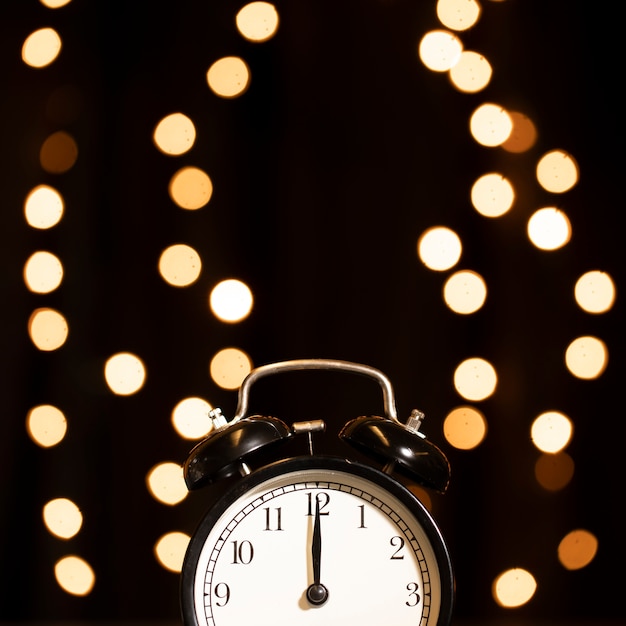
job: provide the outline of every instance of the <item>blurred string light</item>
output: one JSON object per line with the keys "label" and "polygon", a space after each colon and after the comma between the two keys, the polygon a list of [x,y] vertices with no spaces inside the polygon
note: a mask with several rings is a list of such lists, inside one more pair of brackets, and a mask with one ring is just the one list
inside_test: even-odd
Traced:
{"label": "blurred string light", "polygon": [[[475,0],[437,0],[436,13],[442,27],[426,32],[418,42],[417,53],[424,66],[435,73],[446,74],[452,87],[461,93],[476,94],[490,86],[493,73],[491,62],[478,51],[466,50],[460,35],[478,23],[483,7]],[[558,411],[547,411],[534,418],[530,429],[532,441],[540,454],[534,468],[534,478],[546,491],[558,491],[570,482],[574,473],[574,461],[565,451],[573,435],[574,423],[569,417]],[[470,135],[479,146],[489,149],[501,149],[512,154],[519,154],[532,150],[537,138],[537,126],[524,112],[509,110],[497,103],[488,100],[475,107],[468,120]],[[491,219],[505,217],[515,206],[516,192],[510,178],[497,171],[480,174],[470,188],[469,199],[472,207],[481,215]],[[557,205],[537,207],[526,223],[526,232],[529,243],[541,251],[554,252],[566,246],[571,241],[572,225],[566,213]],[[443,273],[455,268],[461,259],[463,242],[457,233],[443,224],[428,228],[418,237],[417,254],[424,266],[433,271]],[[442,291],[443,300],[450,310],[460,315],[477,314],[482,308],[489,292],[484,279],[472,269],[458,269],[445,279]],[[455,390],[465,401],[480,402],[489,398],[497,391],[498,375],[496,368],[485,359],[477,356],[463,360],[455,369],[453,380]],[[533,174],[536,183],[547,193],[561,195],[571,190],[579,180],[579,170],[575,158],[563,149],[547,151],[538,159]],[[601,339],[593,336],[582,336],[573,339],[564,350],[565,368],[576,377],[587,380],[599,377],[606,368],[608,357],[607,347]],[[451,409],[444,421],[444,436],[451,445],[462,450],[470,450],[480,445],[487,434],[487,420],[482,412],[468,404]],[[593,268],[578,278],[574,288],[574,301],[585,313],[598,314],[610,311],[615,299],[615,288],[611,276]],[[494,579],[492,591],[495,602],[507,608],[522,606],[534,596],[538,582],[531,573],[521,568],[510,568]],[[559,547],[559,559],[564,567],[571,569],[570,563],[575,562],[582,568],[592,561],[598,542],[589,531],[582,531],[573,539],[566,535]]]}

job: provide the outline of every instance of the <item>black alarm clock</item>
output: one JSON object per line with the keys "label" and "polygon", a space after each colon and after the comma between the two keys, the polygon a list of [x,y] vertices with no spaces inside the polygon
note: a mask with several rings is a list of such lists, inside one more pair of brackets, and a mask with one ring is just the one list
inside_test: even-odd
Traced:
{"label": "black alarm clock", "polygon": [[[254,369],[241,384],[237,414],[228,422],[218,410],[211,412],[216,428],[192,450],[183,468],[188,489],[196,489],[230,476],[230,486],[209,509],[190,539],[181,574],[181,608],[184,626],[339,626],[354,624],[361,626],[449,626],[454,601],[454,578],[449,552],[438,526],[420,500],[393,474],[398,474],[442,493],[449,482],[449,464],[443,453],[419,431],[423,415],[415,410],[405,424],[397,420],[393,390],[389,381],[379,370],[361,364],[324,359],[277,362]],[[376,467],[351,458],[314,453],[313,434],[326,431],[322,419],[288,425],[274,416],[247,416],[250,387],[258,378],[280,372],[309,369],[339,370],[372,377],[382,386],[385,416],[364,416],[351,420],[341,430],[338,437],[376,462]],[[305,453],[282,458],[280,452],[286,442],[304,436],[308,439]]]}

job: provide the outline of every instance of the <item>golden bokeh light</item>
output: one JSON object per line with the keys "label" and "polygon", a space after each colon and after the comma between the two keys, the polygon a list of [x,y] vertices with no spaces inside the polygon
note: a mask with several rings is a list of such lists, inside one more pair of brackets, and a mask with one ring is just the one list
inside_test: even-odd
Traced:
{"label": "golden bokeh light", "polygon": [[494,147],[502,145],[510,136],[513,126],[511,118],[509,114],[504,108],[499,105],[491,103],[485,103],[475,109],[470,118],[470,131],[473,138],[480,144],[487,147]]}
{"label": "golden bokeh light", "polygon": [[49,65],[56,60],[60,53],[62,46],[62,41],[57,31],[49,27],[44,27],[33,32],[26,38],[22,47],[22,60],[28,65],[35,68],[41,68]]}
{"label": "golden bokeh light", "polygon": [[540,455],[535,464],[535,478],[541,487],[549,491],[557,491],[562,489],[569,484],[574,474],[575,465],[573,460],[565,451],[553,454],[544,453]]}
{"label": "golden bokeh light", "polygon": [[196,132],[195,127],[191,119],[182,113],[178,112],[168,115],[159,121],[153,132],[153,140],[157,148],[166,155],[178,156],[186,153],[193,147],[196,137]]}
{"label": "golden bokeh light", "polygon": [[489,397],[495,392],[497,385],[497,374],[495,369],[489,362],[482,358],[474,357],[465,360],[456,367],[454,374],[454,386],[458,393],[465,399],[471,401],[482,401]]}
{"label": "golden bokeh light", "polygon": [[477,212],[486,217],[492,218],[501,216],[507,213],[513,205],[515,198],[515,192],[510,181],[501,174],[494,172],[483,175],[476,180],[471,189],[471,202]]}
{"label": "golden bokeh light", "polygon": [[75,536],[81,529],[83,522],[83,516],[78,506],[72,500],[65,498],[56,498],[46,503],[43,508],[43,519],[48,531],[59,538],[68,539]]}
{"label": "golden bokeh light", "polygon": [[27,196],[24,205],[24,212],[25,218],[29,226],[38,229],[47,229],[53,227],[58,224],[62,217],[64,212],[64,202],[60,193],[55,189],[47,185],[42,184],[32,189]]}
{"label": "golden bokeh light", "polygon": [[189,397],[180,401],[174,408],[172,412],[171,419],[172,424],[177,433],[183,438],[193,440],[202,438],[209,434],[213,428],[213,424],[209,413],[213,408],[209,402],[199,397]]}
{"label": "golden bokeh light", "polygon": [[575,285],[574,294],[576,302],[581,309],[588,313],[599,314],[604,313],[610,310],[615,302],[616,292],[614,281],[608,273],[597,270],[592,270],[580,276]]}
{"label": "golden bokeh light", "polygon": [[60,587],[69,594],[77,596],[86,596],[92,591],[95,584],[95,573],[89,564],[83,559],[74,555],[68,555],[57,561],[54,569],[55,573],[55,577]]}
{"label": "golden bokeh light", "polygon": [[145,366],[142,360],[137,356],[131,353],[126,352],[122,352],[109,357],[106,361],[104,369],[104,374],[105,380],[109,388],[114,394],[122,396],[131,395],[137,392],[143,387],[147,375]]}
{"label": "golden bokeh light", "polygon": [[568,191],[578,182],[579,176],[579,171],[577,163],[573,156],[562,150],[555,150],[545,154],[537,163],[536,172],[536,176],[539,183],[545,190],[554,193],[563,193]]}
{"label": "golden bokeh light", "polygon": [[473,51],[466,50],[462,52],[458,61],[449,71],[449,77],[452,84],[457,90],[466,93],[475,93],[480,91],[488,85],[492,76],[492,69],[491,65],[483,55]]}
{"label": "golden bokeh light", "polygon": [[571,440],[573,432],[573,425],[571,420],[564,414],[556,411],[548,411],[541,414],[534,419],[531,426],[531,438],[533,443],[540,451],[548,453],[558,453],[565,449]]}
{"label": "golden bokeh light", "polygon": [[63,346],[67,339],[69,332],[69,326],[64,316],[58,311],[54,309],[46,307],[35,309],[29,318],[28,325],[28,331],[31,340],[38,349],[44,351],[53,351]]}
{"label": "golden bokeh light", "polygon": [[487,423],[483,414],[478,410],[473,407],[467,406],[462,406],[454,409],[446,416],[443,426],[443,432],[446,439],[453,447],[463,450],[470,450],[475,448],[483,442],[487,433]]}
{"label": "golden bokeh light", "polygon": [[29,290],[35,293],[49,293],[58,288],[62,281],[63,277],[63,265],[56,255],[46,251],[37,251],[29,257],[25,264],[23,272],[24,281]]}
{"label": "golden bokeh light", "polygon": [[26,429],[28,434],[35,444],[43,448],[47,448],[52,447],[60,443],[65,437],[67,430],[67,421],[65,416],[61,410],[54,406],[49,404],[43,404],[31,408],[28,412],[26,420]]}
{"label": "golden bokeh light", "polygon": [[603,374],[608,362],[608,350],[606,344],[598,338],[593,336],[582,336],[573,340],[566,349],[565,358],[567,369],[577,378],[589,380],[597,378]]}
{"label": "golden bokeh light", "polygon": [[230,56],[224,57],[214,62],[209,69],[206,76],[208,84],[212,91],[217,95],[224,98],[235,98],[240,96],[245,93],[249,85],[250,79],[250,74],[249,69],[244,60],[239,57]]}
{"label": "golden bokeh light", "polygon": [[437,0],[436,11],[439,21],[446,27],[456,31],[464,31],[474,26],[477,22],[481,14],[481,7],[477,0]]}
{"label": "golden bokeh light", "polygon": [[503,607],[509,608],[513,608],[521,606],[529,602],[535,594],[537,587],[537,583],[533,575],[525,569],[519,568],[514,568],[503,572],[494,580],[492,591],[493,597],[497,604]]}
{"label": "golden bokeh light", "polygon": [[56,8],[60,8],[65,6],[71,2],[71,0],[40,0],[41,4],[49,8],[56,9]]}
{"label": "golden bokeh light", "polygon": [[201,258],[196,250],[190,246],[185,244],[174,244],[163,250],[160,256],[158,264],[158,269],[161,276],[168,284],[177,287],[185,287],[191,285],[199,278],[202,268]]}
{"label": "golden bokeh light", "polygon": [[41,147],[39,156],[41,166],[46,172],[54,174],[61,174],[67,172],[74,166],[78,157],[78,147],[73,137],[68,133],[64,131],[57,131],[46,138]]}
{"label": "golden bokeh light", "polygon": [[487,288],[484,279],[477,273],[470,270],[463,270],[455,273],[448,278],[445,283],[443,289],[444,300],[449,308],[456,313],[464,315],[471,314],[479,310],[483,305],[486,299],[487,293]]}
{"label": "golden bokeh light", "polygon": [[439,271],[443,271],[448,270],[456,265],[461,257],[462,249],[461,241],[458,235],[452,229],[442,226],[437,226],[428,229],[422,233],[417,242],[417,250],[418,256],[424,265],[432,270]]}
{"label": "golden bokeh light", "polygon": [[177,573],[181,571],[184,558],[190,538],[187,534],[175,531],[166,534],[159,538],[154,547],[154,553],[157,560],[164,568],[172,572]]}
{"label": "golden bokeh light", "polygon": [[211,290],[209,297],[209,305],[211,310],[216,317],[222,321],[229,323],[236,323],[241,321],[248,317],[253,307],[253,297],[252,292],[248,286],[242,281],[235,279],[228,279],[220,282]]}
{"label": "golden bokeh light", "polygon": [[182,466],[173,462],[162,462],[151,468],[146,477],[146,483],[149,491],[154,498],[160,502],[169,505],[174,505],[183,501],[189,493],[185,483]]}
{"label": "golden bokeh light", "polygon": [[212,359],[210,363],[209,370],[211,378],[215,384],[224,389],[232,390],[239,388],[244,379],[250,372],[253,366],[250,357],[242,350],[235,348],[225,348],[217,353]]}
{"label": "golden bokeh light", "polygon": [[169,193],[171,198],[180,208],[188,210],[196,210],[202,208],[210,201],[213,191],[213,184],[208,174],[199,168],[191,166],[186,166],[177,171],[173,176],[169,184]]}
{"label": "golden bokeh light", "polygon": [[568,570],[576,570],[584,568],[591,563],[597,554],[598,546],[598,540],[594,534],[584,529],[576,529],[566,535],[559,544],[557,552],[560,563]]}
{"label": "golden bokeh light", "polygon": [[425,34],[420,41],[418,45],[418,55],[422,63],[429,69],[436,72],[447,72],[458,63],[463,49],[463,45],[459,38],[452,32],[445,30],[433,30]]}
{"label": "golden bokeh light", "polygon": [[527,233],[531,243],[541,250],[551,251],[556,250],[569,243],[571,236],[571,225],[568,217],[564,212],[554,207],[546,207],[535,211],[528,221],[527,228]]}
{"label": "golden bokeh light", "polygon": [[527,151],[535,145],[537,138],[537,131],[535,125],[532,120],[522,113],[514,111],[508,111],[513,125],[512,130],[508,138],[501,146],[506,151],[512,153],[522,153]]}
{"label": "golden bokeh light", "polygon": [[236,25],[239,32],[243,37],[250,41],[260,43],[268,40],[276,34],[279,24],[279,16],[274,5],[268,2],[256,1],[247,4],[240,9],[236,15]]}

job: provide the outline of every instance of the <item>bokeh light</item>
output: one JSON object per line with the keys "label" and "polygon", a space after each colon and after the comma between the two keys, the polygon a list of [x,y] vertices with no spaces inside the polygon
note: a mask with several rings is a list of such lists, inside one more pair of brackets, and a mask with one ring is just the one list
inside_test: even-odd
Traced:
{"label": "bokeh light", "polygon": [[456,367],[454,374],[454,386],[457,391],[464,399],[472,401],[481,401],[491,396],[495,391],[497,384],[497,374],[495,369],[489,362],[482,358],[474,357],[465,360]]}
{"label": "bokeh light", "polygon": [[526,570],[521,568],[514,568],[501,573],[495,580],[492,589],[493,598],[501,607],[512,608],[521,606],[530,601],[536,592],[537,586],[536,580],[532,574]]}
{"label": "bokeh light", "polygon": [[95,584],[95,574],[91,566],[83,559],[74,555],[68,555],[57,561],[54,568],[56,580],[61,588],[68,593],[77,596],[86,596],[91,592]]}
{"label": "bokeh light", "polygon": [[456,31],[464,31],[474,26],[477,22],[481,14],[481,5],[475,0],[437,0],[436,9],[437,16],[442,24],[446,27]]}
{"label": "bokeh light", "polygon": [[615,301],[616,293],[615,285],[612,278],[608,273],[597,270],[593,270],[583,274],[576,282],[574,290],[574,294],[576,302],[581,309],[588,313],[597,314],[605,313],[611,309]]}
{"label": "bokeh light", "polygon": [[171,198],[180,208],[188,210],[196,210],[202,208],[210,201],[213,191],[213,184],[208,174],[199,168],[191,166],[186,166],[177,171],[173,176],[169,184],[169,193]]}
{"label": "bokeh light", "polygon": [[595,535],[587,530],[583,529],[576,529],[567,534],[560,542],[558,548],[558,558],[563,567],[569,570],[577,570],[585,567],[591,563],[595,557],[598,549],[598,541]]}
{"label": "bokeh light", "polygon": [[239,322],[248,317],[252,309],[253,303],[253,296],[249,287],[242,281],[235,279],[228,279],[220,282],[211,290],[209,298],[210,309],[217,318],[224,322],[233,323]]}
{"label": "bokeh light", "polygon": [[69,326],[64,316],[58,311],[54,309],[46,307],[35,309],[31,315],[28,322],[28,331],[31,340],[38,349],[44,351],[52,351],[56,350],[65,344],[69,333]]}
{"label": "bokeh light", "polygon": [[547,207],[535,211],[528,221],[527,229],[527,233],[530,240],[537,248],[548,251],[556,250],[564,246],[570,241],[571,235],[571,225],[569,220],[565,213],[554,207]]}
{"label": "bokeh light", "polygon": [[462,41],[453,33],[446,30],[434,30],[425,34],[420,41],[418,45],[418,55],[422,63],[429,69],[436,72],[446,72],[452,68],[459,61],[463,48]]}
{"label": "bokeh light", "polygon": [[168,505],[174,505],[179,503],[186,498],[188,494],[188,490],[185,483],[182,466],[173,462],[162,462],[151,468],[146,477],[146,480],[149,491],[156,500]]}
{"label": "bokeh light", "polygon": [[458,90],[465,93],[475,93],[480,91],[488,85],[491,79],[492,73],[492,66],[484,56],[474,51],[464,50],[461,54],[458,61],[449,71],[450,80],[453,86]]}
{"label": "bokeh light", "polygon": [[502,149],[510,153],[522,153],[527,151],[535,145],[537,138],[537,130],[535,125],[529,117],[522,113],[515,111],[509,111],[509,115],[513,126],[510,134],[506,141],[501,145]]}
{"label": "bokeh light", "polygon": [[245,93],[249,85],[250,79],[250,74],[249,69],[244,60],[239,57],[230,56],[219,59],[212,64],[207,72],[206,78],[209,86],[214,93],[219,96],[225,98],[235,98],[240,96]]}
{"label": "bokeh light", "polygon": [[117,395],[131,395],[137,392],[143,387],[146,377],[146,369],[142,360],[137,356],[131,353],[125,352],[121,352],[110,357],[106,360],[104,372],[106,382],[112,392]]}
{"label": "bokeh light", "polygon": [[61,538],[66,539],[73,537],[80,531],[83,521],[83,516],[78,506],[72,501],[66,498],[56,498],[46,503],[43,508],[43,516],[44,522],[48,530],[54,535]]}
{"label": "bokeh light", "polygon": [[537,180],[544,189],[553,193],[563,193],[568,191],[578,182],[579,176],[578,164],[571,154],[561,150],[555,150],[545,154],[538,162],[536,169]]}
{"label": "bokeh light", "polygon": [[250,357],[242,350],[235,348],[226,348],[221,350],[212,358],[209,368],[210,375],[215,384],[222,388],[231,390],[239,388],[244,379],[250,372],[253,366]]}
{"label": "bokeh light", "polygon": [[177,433],[183,438],[192,440],[202,438],[209,434],[213,427],[213,423],[209,414],[213,408],[209,402],[199,397],[188,397],[177,403],[172,412],[171,419],[172,424]]}
{"label": "bokeh light", "polygon": [[177,156],[181,155],[189,151],[193,147],[196,136],[195,126],[190,118],[182,113],[178,112],[168,115],[159,121],[153,132],[153,141],[159,150],[168,155]]}
{"label": "bokeh light", "polygon": [[26,420],[26,428],[29,435],[34,442],[39,446],[45,448],[53,447],[61,442],[65,437],[67,430],[67,420],[63,412],[55,406],[48,404],[42,404],[29,409]]}
{"label": "bokeh light", "polygon": [[62,217],[64,212],[64,202],[62,197],[57,190],[47,185],[39,185],[31,190],[27,196],[24,205],[24,212],[27,223],[32,227],[38,229],[48,229],[58,224]]}
{"label": "bokeh light", "polygon": [[274,5],[268,2],[256,1],[247,4],[240,9],[236,15],[236,25],[238,30],[243,37],[250,41],[257,42],[263,42],[268,40],[276,34],[279,23],[279,16]]}
{"label": "bokeh light", "polygon": [[158,266],[159,272],[163,279],[169,284],[176,287],[186,287],[196,282],[200,275],[202,268],[201,258],[196,250],[187,244],[174,244],[165,249],[161,254],[159,259]]}
{"label": "bokeh light", "polygon": [[513,205],[515,197],[515,193],[511,182],[505,177],[499,173],[492,172],[483,175],[476,180],[471,189],[471,202],[477,212],[486,217],[492,218],[501,216],[508,212]]}
{"label": "bokeh light", "polygon": [[553,453],[545,453],[540,455],[535,464],[535,477],[540,486],[549,491],[557,491],[562,489],[569,484],[574,474],[575,466],[573,459],[565,452]]}
{"label": "bokeh light", "polygon": [[22,59],[28,65],[35,68],[40,68],[48,66],[57,58],[60,53],[62,45],[61,38],[55,29],[48,27],[36,30],[26,38],[22,47]]}
{"label": "bokeh light", "polygon": [[449,269],[456,265],[461,256],[462,250],[462,246],[460,238],[452,229],[442,226],[438,226],[427,229],[419,238],[417,244],[417,248],[418,256],[424,265],[432,270],[439,271],[444,271]]}
{"label": "bokeh light", "polygon": [[63,265],[56,255],[46,251],[37,251],[31,255],[25,264],[23,273],[25,283],[29,290],[35,293],[43,294],[52,292],[61,284],[63,277]]}
{"label": "bokeh light", "polygon": [[502,145],[510,136],[513,127],[511,118],[507,111],[499,105],[491,103],[485,103],[474,110],[470,118],[470,129],[472,137],[480,144],[487,147],[493,147]]}
{"label": "bokeh light", "polygon": [[582,336],[573,340],[566,349],[565,356],[565,360],[567,368],[575,377],[588,380],[598,378],[604,371],[608,362],[608,350],[606,344],[599,338],[592,336]]}
{"label": "bokeh light", "polygon": [[462,406],[454,409],[446,416],[443,426],[443,432],[445,437],[449,444],[458,449],[465,450],[470,450],[475,448],[482,443],[486,436],[487,432],[487,422],[483,414],[478,410],[473,407],[467,406]]}
{"label": "bokeh light", "polygon": [[65,6],[71,2],[71,0],[40,0],[41,4],[49,8],[53,9],[60,8]]}
{"label": "bokeh light", "polygon": [[540,451],[550,453],[556,453],[562,451],[570,442],[573,431],[573,425],[571,420],[564,414],[556,411],[549,411],[543,413],[534,419],[531,426],[531,438],[534,444]]}
{"label": "bokeh light", "polygon": [[469,270],[462,270],[451,275],[446,281],[443,289],[444,299],[449,308],[456,313],[464,315],[472,314],[480,309],[486,300],[487,290],[484,279],[476,272]]}
{"label": "bokeh light", "polygon": [[53,174],[63,174],[70,170],[74,165],[78,157],[78,148],[75,140],[70,134],[64,131],[58,131],[48,136],[44,141],[40,149],[39,157],[41,166],[46,172]]}
{"label": "bokeh light", "polygon": [[158,562],[166,569],[177,574],[181,571],[184,558],[190,538],[187,534],[180,532],[170,532],[159,538],[154,547],[155,556]]}

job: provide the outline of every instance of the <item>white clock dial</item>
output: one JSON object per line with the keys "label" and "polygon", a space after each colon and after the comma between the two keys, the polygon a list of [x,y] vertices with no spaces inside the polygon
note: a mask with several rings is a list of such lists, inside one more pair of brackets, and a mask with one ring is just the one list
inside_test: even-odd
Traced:
{"label": "white clock dial", "polygon": [[410,493],[380,471],[343,461],[316,466],[312,460],[295,470],[294,463],[286,462],[272,466],[258,478],[245,484],[239,495],[231,494],[217,511],[210,512],[192,541],[184,569],[183,590],[187,584],[192,592],[182,610],[192,613],[197,626],[238,626],[252,623],[256,626],[343,626],[350,622],[362,626],[389,624],[396,626],[437,626],[442,604],[451,605],[451,576],[445,558],[441,568],[443,543],[428,513]]}

